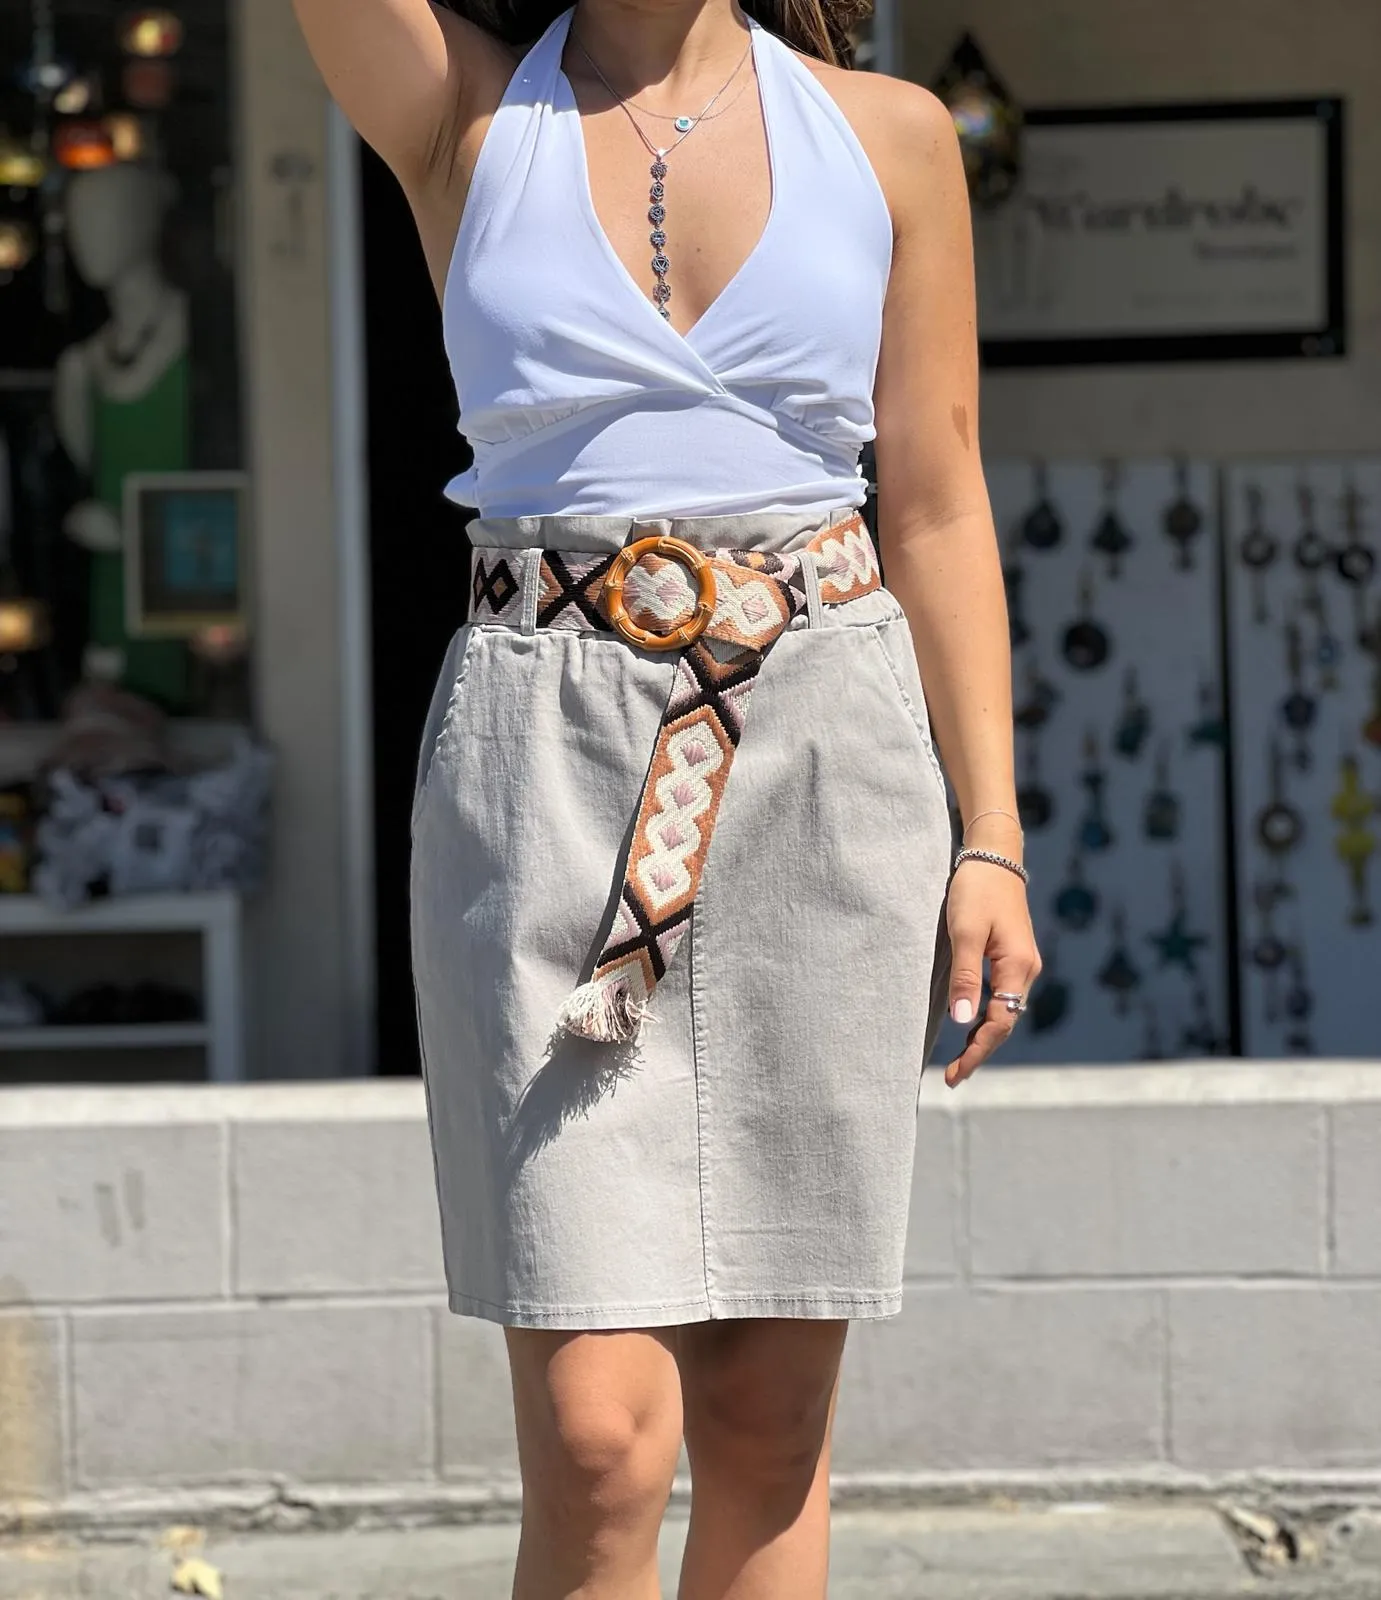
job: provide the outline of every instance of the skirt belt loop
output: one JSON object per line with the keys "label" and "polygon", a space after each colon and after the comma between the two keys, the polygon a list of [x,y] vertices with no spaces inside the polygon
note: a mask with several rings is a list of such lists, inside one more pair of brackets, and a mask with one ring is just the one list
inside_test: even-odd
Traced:
{"label": "skirt belt loop", "polygon": [[524,635],[534,635],[537,627],[537,616],[542,586],[541,567],[544,550],[539,546],[526,548],[522,553],[522,607],[520,629]]}
{"label": "skirt belt loop", "polygon": [[822,625],[823,607],[818,569],[813,558],[802,561],[801,570],[806,599],[807,624],[810,629],[817,629]]}

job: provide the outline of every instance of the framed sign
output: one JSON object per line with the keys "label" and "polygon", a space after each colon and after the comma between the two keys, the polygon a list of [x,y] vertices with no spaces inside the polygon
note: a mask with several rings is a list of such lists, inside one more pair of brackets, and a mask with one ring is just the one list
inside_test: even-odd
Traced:
{"label": "framed sign", "polygon": [[248,486],[246,474],[192,472],[130,475],[124,485],[125,604],[127,629],[133,637],[191,637],[208,626],[245,623],[247,610]]}
{"label": "framed sign", "polygon": [[975,217],[980,333],[986,365],[1000,367],[1080,363],[1341,356],[1346,342],[1343,224],[1344,108],[1339,98],[1028,112],[1022,185],[1007,205]]}

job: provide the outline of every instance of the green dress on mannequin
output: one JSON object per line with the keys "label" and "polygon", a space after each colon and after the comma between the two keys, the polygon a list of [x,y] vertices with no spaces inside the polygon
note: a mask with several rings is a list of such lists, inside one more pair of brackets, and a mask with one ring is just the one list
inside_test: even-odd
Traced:
{"label": "green dress on mannequin", "polygon": [[[121,516],[125,476],[139,472],[169,472],[187,470],[190,458],[189,357],[184,353],[173,360],[144,394],[123,400],[103,393],[98,381],[92,385],[93,429],[92,477],[94,497]],[[122,649],[125,657],[122,685],[175,710],[184,709],[188,691],[187,650],[181,641],[130,638],[125,627],[125,560],[122,552],[93,552],[91,559],[90,624],[93,643]]]}
{"label": "green dress on mannequin", "polygon": [[109,319],[102,329],[65,350],[55,371],[54,414],[59,436],[74,464],[90,477],[91,494],[68,511],[63,530],[91,555],[86,675],[117,682],[177,713],[189,709],[190,652],[181,640],[130,638],[126,628],[122,514],[125,484],[130,474],[180,472],[192,466],[189,337],[186,298],[164,275],[161,260],[162,225],[176,189],[169,175],[154,162],[125,162],[72,175],[65,192],[68,248],[79,276],[106,297]]}

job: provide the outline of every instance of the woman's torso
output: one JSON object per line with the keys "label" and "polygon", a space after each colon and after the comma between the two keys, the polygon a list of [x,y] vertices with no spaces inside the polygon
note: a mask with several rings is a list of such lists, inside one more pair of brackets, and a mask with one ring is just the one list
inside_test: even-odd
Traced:
{"label": "woman's torso", "polygon": [[[681,330],[661,317],[647,291],[616,251],[595,207],[580,115],[562,61],[572,14],[558,17],[515,71],[478,153],[443,295],[446,342],[475,465],[448,492],[487,515],[720,515],[759,510],[808,511],[862,502],[857,453],[873,434],[872,395],[892,244],[888,207],[860,142],[832,97],[785,44],[754,24],[750,35],[770,167],[770,205],[756,241],[697,321]],[[676,154],[671,154],[666,205],[674,295],[676,251],[693,249],[693,235],[675,222]],[[716,136],[710,121],[690,137]]]}

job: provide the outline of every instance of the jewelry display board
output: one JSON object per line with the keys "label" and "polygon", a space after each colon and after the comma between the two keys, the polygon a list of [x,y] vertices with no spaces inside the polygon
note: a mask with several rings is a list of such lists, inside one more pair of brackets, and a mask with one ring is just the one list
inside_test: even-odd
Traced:
{"label": "jewelry display board", "polygon": [[[998,459],[986,469],[1002,549],[1012,623],[1019,793],[1032,881],[1031,902],[1046,969],[1002,1058],[1009,1063],[1117,1062],[1226,1053],[1229,1033],[1224,721],[1222,708],[1220,554],[1215,471],[1208,463],[1162,461],[1033,463]],[[947,1022],[936,1059],[950,1060],[962,1046],[962,1030]]]}
{"label": "jewelry display board", "polygon": [[1381,519],[1381,458],[1233,463],[1224,473],[1243,1050],[1248,1055],[1376,1056],[1381,1033],[1369,1000],[1381,971],[1381,898],[1376,857],[1381,808],[1381,577],[1377,557]]}

